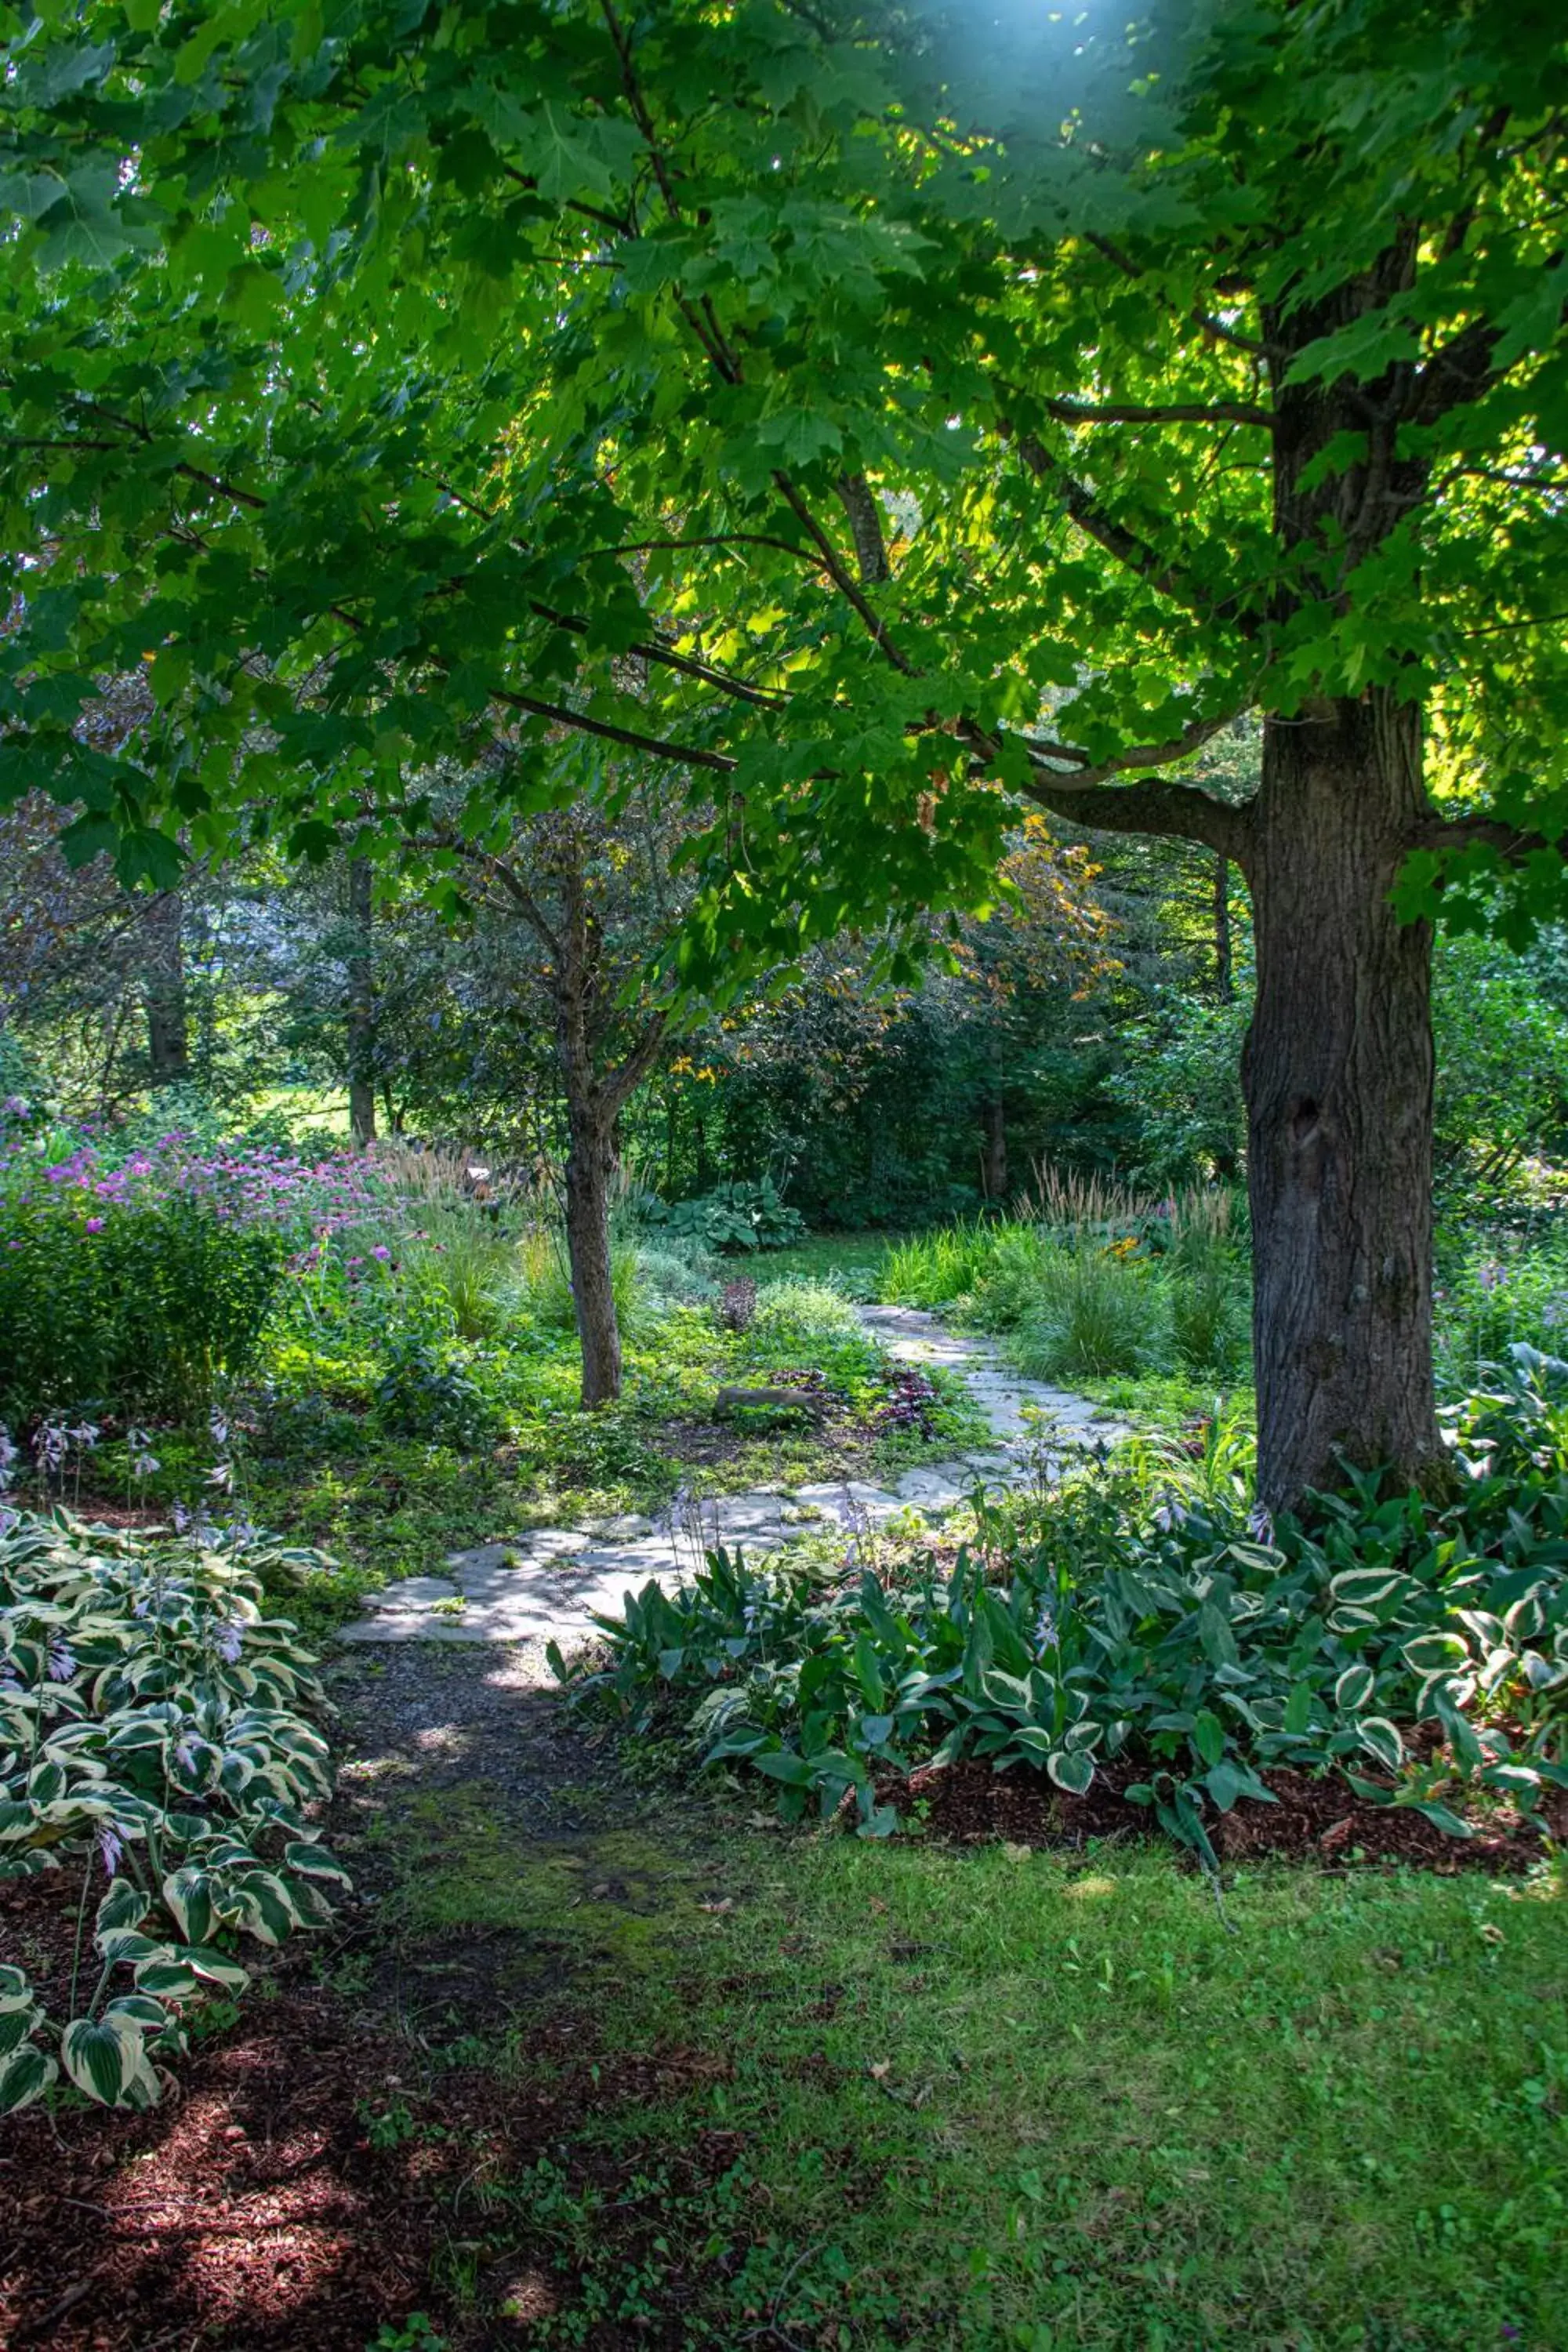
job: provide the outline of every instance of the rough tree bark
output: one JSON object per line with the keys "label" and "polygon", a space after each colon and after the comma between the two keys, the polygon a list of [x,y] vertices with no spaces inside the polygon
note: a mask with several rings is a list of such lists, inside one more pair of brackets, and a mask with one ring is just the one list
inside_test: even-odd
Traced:
{"label": "rough tree bark", "polygon": [[591,1083],[574,1087],[568,1078],[567,1100],[570,1143],[565,1172],[565,1227],[575,1316],[582,1353],[582,1403],[594,1408],[618,1398],[622,1383],[621,1345],[614,1291],[610,1219],[610,1181],[613,1170],[613,1113],[606,1114],[602,1090]]}
{"label": "rough tree bark", "polygon": [[363,1150],[374,1144],[377,1135],[374,1059],[375,1021],[374,961],[372,868],[368,858],[353,857],[348,866],[348,915],[352,937],[347,985],[347,1050],[351,1130],[354,1143]]}
{"label": "rough tree bark", "polygon": [[1254,1353],[1258,1398],[1260,1498],[1273,1509],[1295,1504],[1306,1487],[1331,1483],[1339,1453],[1365,1465],[1386,1462],[1418,1481],[1439,1457],[1431,1369],[1431,1203],[1433,1059],[1429,928],[1397,921],[1388,897],[1421,808],[1419,711],[1380,692],[1364,701],[1325,703],[1288,723],[1268,723],[1248,862],[1258,966],[1256,1004],[1243,1058],[1254,1262]]}

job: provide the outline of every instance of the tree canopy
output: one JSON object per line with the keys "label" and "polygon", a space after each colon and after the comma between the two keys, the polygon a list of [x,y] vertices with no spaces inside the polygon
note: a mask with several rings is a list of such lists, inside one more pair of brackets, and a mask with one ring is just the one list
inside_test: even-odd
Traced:
{"label": "tree canopy", "polygon": [[[1121,31],[999,19],[973,68],[958,13],[677,5],[637,18],[605,5],[468,7],[268,0],[191,7],[132,5],[8,11],[3,196],[18,226],[5,284],[5,541],[25,606],[5,644],[8,788],[40,780],[83,803],[79,851],[118,838],[125,871],[168,872],[153,824],[268,823],[311,850],[374,808],[393,835],[407,821],[410,772],[439,757],[468,762],[489,808],[503,740],[507,793],[544,792],[534,754],[563,724],[676,758],[716,804],[709,961],[750,935],[827,934],[875,900],[897,909],[984,896],[1004,821],[998,781],[1090,820],[1226,839],[1232,821],[1179,783],[1127,783],[1196,748],[1237,712],[1390,683],[1435,691],[1444,774],[1504,827],[1436,825],[1410,877],[1411,907],[1526,834],[1561,832],[1560,501],[1568,377],[1561,366],[1563,44],[1542,7],[1167,7]],[[1362,425],[1313,452],[1301,530],[1282,530],[1274,499],[1279,394],[1358,385]],[[101,680],[145,664],[158,717],[119,757],[93,749],[79,723]],[[1557,861],[1538,859],[1510,887],[1534,904],[1560,888]]]}

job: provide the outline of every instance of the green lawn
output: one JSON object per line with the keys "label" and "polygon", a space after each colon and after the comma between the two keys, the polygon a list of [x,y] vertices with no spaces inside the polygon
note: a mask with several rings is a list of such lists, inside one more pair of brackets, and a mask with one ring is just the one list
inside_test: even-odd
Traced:
{"label": "green lawn", "polygon": [[[1354,2352],[1568,2345],[1568,2010],[1562,1886],[1266,1870],[1241,1873],[1220,1913],[1205,1883],[1163,1852],[1106,1848],[1079,1861],[999,1847],[970,1852],[664,1823],[530,1843],[474,1788],[386,1825],[402,1883],[384,1915],[413,1975],[425,1950],[515,1939],[520,2023],[490,2055],[514,2089],[547,2083],[567,2050],[584,2096],[576,2128],[521,2173],[490,2185],[448,2284],[458,2289],[510,2263],[534,2279],[531,2343],[964,2347],[964,2352],[1204,2352],[1221,2347]],[[542,1987],[573,2028],[540,2058]]]}

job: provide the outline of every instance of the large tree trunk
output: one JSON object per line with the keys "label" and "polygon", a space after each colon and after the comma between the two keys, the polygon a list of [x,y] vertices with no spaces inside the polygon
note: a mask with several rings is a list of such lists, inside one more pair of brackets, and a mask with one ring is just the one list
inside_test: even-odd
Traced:
{"label": "large tree trunk", "polygon": [[363,1150],[375,1142],[377,1131],[374,1078],[375,1015],[374,962],[372,871],[368,858],[352,858],[348,872],[348,908],[352,937],[348,980],[347,1046],[351,1129],[355,1145]]}
{"label": "large tree trunk", "polygon": [[153,1087],[186,1081],[190,1076],[188,1018],[183,947],[183,907],[177,891],[171,890],[150,901],[143,919],[146,942],[145,977],[143,987],[150,1076]]}
{"label": "large tree trunk", "polygon": [[570,1148],[566,1169],[566,1228],[569,1263],[582,1356],[582,1403],[589,1409],[616,1400],[620,1394],[622,1377],[621,1350],[614,1293],[609,1224],[609,1187],[614,1162],[613,1118],[593,1098],[569,1101]]}
{"label": "large tree trunk", "polygon": [[1260,1499],[1273,1509],[1297,1505],[1305,1488],[1333,1484],[1339,1453],[1363,1465],[1385,1462],[1414,1481],[1430,1475],[1439,1456],[1431,1374],[1432,1054],[1429,929],[1397,921],[1388,897],[1422,799],[1420,710],[1377,689],[1360,700],[1321,701],[1268,727],[1249,859],[1258,961],[1257,1003],[1244,1057],[1254,1259]]}

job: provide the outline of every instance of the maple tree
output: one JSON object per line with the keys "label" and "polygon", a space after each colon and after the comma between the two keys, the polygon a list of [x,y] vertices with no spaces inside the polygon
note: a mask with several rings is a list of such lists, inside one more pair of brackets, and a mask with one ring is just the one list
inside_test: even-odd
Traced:
{"label": "maple tree", "polygon": [[[846,925],[971,907],[986,896],[1019,795],[1089,826],[1194,838],[1241,870],[1254,898],[1258,992],[1247,1057],[1262,1494],[1276,1505],[1331,1476],[1340,1447],[1420,1474],[1437,1458],[1430,1368],[1431,919],[1526,929],[1561,897],[1563,649],[1564,30],[1543,0],[1210,0],[1132,21],[954,11],[683,0],[626,16],[610,0],[82,3],[5,10],[0,195],[16,224],[1,283],[5,542],[24,610],[4,644],[0,791],[40,782],[81,806],[74,845],[166,882],[176,824],[197,847],[263,824],[297,850],[405,858],[428,814],[409,778],[452,761],[471,778],[460,824],[475,844],[550,799],[561,730],[671,762],[710,809],[679,978],[718,993]],[[1184,781],[1183,766],[1246,710],[1262,719],[1261,785],[1239,806]],[[79,725],[97,679],[144,663],[157,709],[132,744],[105,752]]]}

